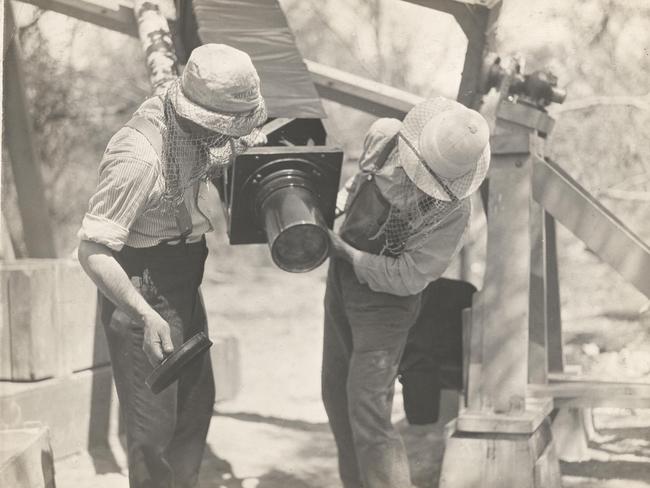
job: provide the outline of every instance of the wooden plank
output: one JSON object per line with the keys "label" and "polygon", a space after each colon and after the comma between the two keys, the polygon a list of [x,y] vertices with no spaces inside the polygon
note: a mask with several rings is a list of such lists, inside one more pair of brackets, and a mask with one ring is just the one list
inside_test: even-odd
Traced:
{"label": "wooden plank", "polygon": [[404,1],[417,4],[426,7],[449,13],[453,12],[458,8],[465,6],[472,6],[470,5],[480,6],[488,8],[492,8],[501,2],[501,0],[404,0]]}
{"label": "wooden plank", "polygon": [[548,356],[547,351],[548,339],[547,335],[548,317],[546,263],[547,258],[546,251],[546,212],[536,203],[531,200],[531,222],[530,231],[531,235],[530,294],[529,305],[530,309],[529,322],[529,345],[528,378],[529,383],[546,383],[548,370]]}
{"label": "wooden plank", "polygon": [[31,383],[0,382],[0,423],[5,422],[5,415],[15,411],[15,416],[23,421],[38,421],[48,426],[55,460],[69,455],[87,450],[95,445],[105,444],[108,437],[109,418],[111,405],[116,399],[111,397],[112,377],[110,367],[102,367],[68,376]]}
{"label": "wooden plank", "polygon": [[547,397],[540,396],[535,398],[526,398],[525,410],[521,412],[517,415],[482,412],[474,412],[467,410],[460,410],[456,425],[457,430],[462,432],[479,433],[490,433],[519,434],[532,433],[537,430],[551,412],[554,406],[553,401]]}
{"label": "wooden plank", "polygon": [[502,3],[501,0],[474,0],[466,1],[444,0],[406,0],[412,3],[453,15],[467,38],[467,48],[457,98],[459,102],[471,108],[478,109],[481,103],[481,84],[484,60],[488,52],[496,52],[496,29]]}
{"label": "wooden plank", "polygon": [[9,312],[9,326],[11,338],[11,377],[0,378],[6,380],[22,380],[27,381],[38,380],[54,376],[59,370],[59,362],[60,344],[57,331],[54,326],[54,271],[49,260],[45,263],[17,264],[4,264],[0,270],[0,275],[5,275],[1,281],[7,280],[7,300]]}
{"label": "wooden plank", "polygon": [[533,165],[533,198],[543,206],[548,212],[588,246],[600,259],[611,266],[625,279],[650,299],[650,247],[644,242],[610,211],[606,208],[557,164],[549,160],[540,160]]}
{"label": "wooden plank", "polygon": [[[466,380],[466,407],[468,411],[479,411],[481,408],[481,397],[483,338],[483,329],[478,325],[482,323],[483,308],[480,303],[480,295],[475,293],[472,308],[463,312],[463,321],[464,361],[467,357]],[[467,349],[465,349],[465,344],[467,334]]]}
{"label": "wooden plank", "polygon": [[529,272],[530,252],[529,213],[531,161],[527,155],[495,156],[491,163],[488,208],[488,228],[485,284],[480,293],[483,311],[481,321],[474,326],[483,329],[482,408],[500,413],[523,411],[528,374]]}
{"label": "wooden plank", "polygon": [[561,475],[559,467],[559,462],[554,443],[552,440],[548,444],[541,455],[535,463],[534,475],[535,479],[534,488],[543,488],[560,487],[562,486]]}
{"label": "wooden plank", "polygon": [[30,4],[43,9],[52,11],[106,28],[112,30],[135,37],[139,36],[133,10],[133,1],[120,0],[20,0],[21,2]]}
{"label": "wooden plank", "polygon": [[557,249],[557,241],[555,220],[550,214],[546,213],[545,216],[546,222],[545,226],[546,230],[546,282],[547,328],[547,362],[549,372],[562,372],[564,369],[564,362],[562,328],[560,289],[558,264]]}
{"label": "wooden plank", "polygon": [[[556,458],[550,454],[554,452],[552,437],[548,420],[545,419],[533,433],[475,433],[455,432],[447,441],[441,471],[439,486],[443,488],[500,488],[507,487],[530,488],[560,488],[559,479],[559,465]],[[551,484],[541,486],[535,482],[540,478],[548,480]]]}
{"label": "wooden plank", "polygon": [[408,92],[401,90],[327,66],[312,61],[304,60],[316,86],[318,92],[321,97],[361,110],[379,117],[391,117],[402,119],[409,110],[416,104],[424,100],[423,98]]}
{"label": "wooden plank", "polygon": [[55,287],[56,298],[55,309],[56,326],[61,332],[61,340],[62,344],[59,360],[62,374],[78,371],[109,364],[110,358],[104,332],[101,324],[96,316],[97,291],[95,286],[85,273],[77,261],[71,260],[58,260],[56,264]]}
{"label": "wooden plank", "polygon": [[[15,36],[8,43],[4,63],[5,95],[3,99],[6,122],[5,126],[7,147],[12,166],[13,176],[17,192],[19,210],[21,217],[24,237],[28,255],[32,257],[48,258],[55,257],[56,252],[52,229],[48,212],[48,205],[45,199],[45,191],[31,127],[25,93],[20,47]],[[15,25],[10,4],[7,4],[6,23],[5,28],[7,32],[13,32]]]}
{"label": "wooden plank", "polygon": [[528,394],[534,397],[544,397],[549,396],[554,397],[557,407],[589,407],[604,406],[638,408],[650,408],[650,383],[626,383],[610,381],[604,381],[581,379],[574,379],[567,377],[563,380],[557,380],[557,376],[551,376],[552,382],[547,385],[528,385]]}
{"label": "wooden plank", "polygon": [[[0,37],[2,44],[2,50],[3,54],[0,58],[0,101],[3,100],[4,90],[4,68],[5,58],[4,54],[7,48],[7,39],[5,39],[6,32],[5,31],[6,12],[7,10],[5,0],[0,0]],[[0,160],[3,159],[1,155],[2,148],[4,147],[3,143],[4,129],[4,122],[3,109],[4,103],[0,103]],[[2,169],[0,164],[0,181],[2,177]],[[3,240],[6,228],[3,231]]]}
{"label": "wooden plank", "polygon": [[0,272],[0,378],[12,379],[11,331],[10,324],[9,299],[9,292],[8,275]]}
{"label": "wooden plank", "polygon": [[[8,227],[8,223],[5,217],[4,212],[0,212],[0,261],[13,261],[16,257],[10,232]],[[1,108],[2,104],[0,102],[0,118],[2,109]],[[1,176],[1,169],[0,171],[0,178]],[[2,76],[0,72],[0,77]],[[2,130],[1,126],[0,130]]]}
{"label": "wooden plank", "polygon": [[2,355],[0,359],[0,379],[27,381],[57,376],[110,363],[104,332],[96,322],[96,288],[75,260],[26,259],[0,265],[0,287],[3,297],[2,325],[0,332]]}
{"label": "wooden plank", "polygon": [[536,110],[524,104],[506,101],[502,101],[499,105],[496,116],[517,124],[530,128],[535,129],[545,135],[550,134],[554,126],[555,120],[546,113],[540,110]]}
{"label": "wooden plank", "polygon": [[53,457],[47,426],[32,424],[23,428],[0,430],[0,486],[6,487],[55,488]]}

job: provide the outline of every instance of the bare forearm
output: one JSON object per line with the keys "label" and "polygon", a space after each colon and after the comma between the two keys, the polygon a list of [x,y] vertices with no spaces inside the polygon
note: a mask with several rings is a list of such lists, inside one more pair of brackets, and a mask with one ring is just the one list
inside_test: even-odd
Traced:
{"label": "bare forearm", "polygon": [[78,252],[79,261],[85,271],[101,292],[119,308],[137,322],[142,323],[146,317],[156,313],[132,284],[129,278],[107,247],[90,241],[81,241]]}

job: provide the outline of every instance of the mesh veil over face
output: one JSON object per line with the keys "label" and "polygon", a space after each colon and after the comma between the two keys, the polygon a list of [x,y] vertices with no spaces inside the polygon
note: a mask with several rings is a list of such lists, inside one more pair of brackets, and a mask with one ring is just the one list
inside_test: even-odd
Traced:
{"label": "mesh veil over face", "polygon": [[[164,105],[164,112],[163,155],[162,168],[165,184],[163,203],[166,207],[176,208],[182,201],[184,191],[198,181],[217,176],[231,163],[235,155],[235,150],[232,137],[214,132],[208,132],[196,135],[184,131],[181,127],[169,98],[165,98]],[[191,168],[188,176],[182,177],[181,166]]]}
{"label": "mesh veil over face", "polygon": [[234,160],[237,154],[244,152],[259,136],[259,130],[255,128],[250,135],[237,138],[216,132],[200,130],[195,133],[185,130],[181,126],[169,96],[163,96],[163,113],[154,115],[150,113],[146,116],[151,118],[160,131],[163,139],[163,147],[161,165],[164,181],[164,191],[160,204],[163,210],[173,213],[183,201],[185,191],[197,182],[215,178],[223,173]]}
{"label": "mesh veil over face", "polygon": [[[430,196],[419,190],[403,171],[400,171],[399,182],[400,194],[395,198],[391,198],[391,206],[386,220],[375,236],[369,237],[372,239],[381,238],[382,234],[386,237],[382,254],[398,256],[407,251],[414,251],[421,247],[425,242],[430,233],[440,226],[450,214],[462,204],[462,200],[452,201],[443,201]],[[390,157],[395,157],[396,151]]]}

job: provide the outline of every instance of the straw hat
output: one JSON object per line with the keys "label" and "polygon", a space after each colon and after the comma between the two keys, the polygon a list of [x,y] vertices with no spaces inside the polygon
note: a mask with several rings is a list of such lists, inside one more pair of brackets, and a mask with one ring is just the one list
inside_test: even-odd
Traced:
{"label": "straw hat", "polygon": [[450,191],[456,199],[465,198],[477,189],[487,174],[490,159],[489,128],[484,118],[477,112],[466,107],[455,101],[440,97],[436,97],[425,101],[415,106],[405,117],[399,139],[399,156],[400,164],[408,176],[419,189],[436,199],[451,201]]}
{"label": "straw hat", "polygon": [[231,136],[239,137],[248,134],[267,119],[265,104],[260,91],[260,80],[256,70],[248,54],[225,44],[206,44],[193,49],[180,79],[171,86],[168,95],[177,114],[194,122],[210,130]]}

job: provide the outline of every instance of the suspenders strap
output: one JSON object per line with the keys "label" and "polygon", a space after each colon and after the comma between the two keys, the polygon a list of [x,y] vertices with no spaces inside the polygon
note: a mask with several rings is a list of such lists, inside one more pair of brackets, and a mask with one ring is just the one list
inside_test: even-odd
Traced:
{"label": "suspenders strap", "polygon": [[[163,146],[163,138],[159,131],[151,121],[139,115],[134,115],[125,125],[141,133],[148,141],[162,162]],[[184,200],[177,206],[175,218],[178,230],[181,238],[185,238],[190,235],[192,228],[192,223],[190,215]]]}

